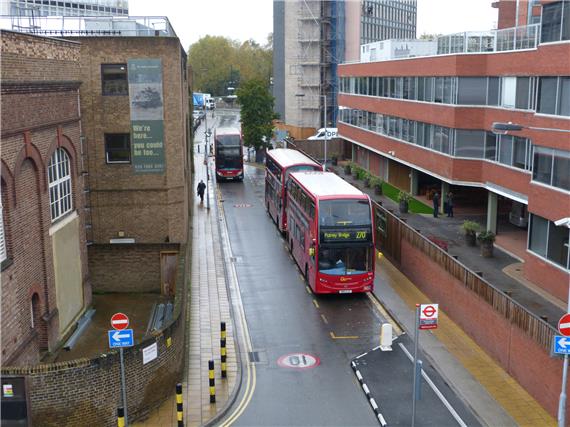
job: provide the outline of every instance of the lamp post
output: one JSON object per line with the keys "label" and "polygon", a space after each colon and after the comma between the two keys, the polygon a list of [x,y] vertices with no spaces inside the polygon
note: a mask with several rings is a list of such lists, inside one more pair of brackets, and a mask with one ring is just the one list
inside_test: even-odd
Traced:
{"label": "lamp post", "polygon": [[[327,131],[327,123],[326,119],[327,107],[327,101],[326,94],[322,95],[316,95],[320,98],[323,98],[323,125],[325,130],[324,143],[324,152],[323,171],[326,171],[327,153],[327,144],[328,140]],[[303,93],[301,94],[295,94],[296,97],[303,97],[306,95]]]}
{"label": "lamp post", "polygon": [[520,131],[524,129],[538,130],[547,131],[570,133],[570,129],[549,128],[541,127],[526,126],[510,122],[506,123],[498,122],[493,122],[492,127],[492,131],[495,133],[505,133],[509,131]]}
{"label": "lamp post", "polygon": [[207,122],[207,111],[205,117],[205,129],[204,133],[205,151],[205,155],[206,173],[207,177],[206,188],[206,200],[207,198],[206,207],[208,211],[210,209],[209,188],[210,184],[209,161],[209,155],[210,151],[209,142],[209,138],[212,132],[208,129]]}

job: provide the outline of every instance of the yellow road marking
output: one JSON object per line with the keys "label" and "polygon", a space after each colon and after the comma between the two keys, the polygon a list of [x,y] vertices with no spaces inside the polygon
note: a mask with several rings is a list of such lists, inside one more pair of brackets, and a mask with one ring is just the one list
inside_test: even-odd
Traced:
{"label": "yellow road marking", "polygon": [[328,321],[324,314],[321,314],[321,317],[324,323],[327,324],[328,324]]}
{"label": "yellow road marking", "polygon": [[332,339],[359,339],[359,336],[336,336],[331,330],[330,335]]}
{"label": "yellow road marking", "polygon": [[319,306],[318,302],[314,299],[312,301],[316,308],[317,308],[318,310]]}
{"label": "yellow road marking", "polygon": [[398,336],[402,334],[402,330],[395,320],[392,317],[379,302],[375,297],[370,294],[366,294],[372,303],[384,318],[391,324],[392,324],[394,333]]}
{"label": "yellow road marking", "polygon": [[306,286],[305,288],[308,294],[311,294],[311,290],[310,290],[309,286]]}

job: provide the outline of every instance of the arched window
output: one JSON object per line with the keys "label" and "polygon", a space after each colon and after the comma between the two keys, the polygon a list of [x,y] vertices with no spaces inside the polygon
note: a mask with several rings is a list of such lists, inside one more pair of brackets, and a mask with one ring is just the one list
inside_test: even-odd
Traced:
{"label": "arched window", "polygon": [[48,168],[49,195],[50,199],[50,209],[52,222],[72,211],[71,175],[70,160],[68,155],[64,149],[58,148],[53,154],[50,160]]}

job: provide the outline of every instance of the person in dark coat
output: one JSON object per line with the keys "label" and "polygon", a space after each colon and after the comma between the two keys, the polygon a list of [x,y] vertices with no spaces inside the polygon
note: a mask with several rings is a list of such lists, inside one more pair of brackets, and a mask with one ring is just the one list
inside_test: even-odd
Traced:
{"label": "person in dark coat", "polygon": [[201,200],[201,203],[203,203],[204,196],[204,192],[206,188],[206,184],[201,180],[197,187],[197,193]]}
{"label": "person in dark coat", "polygon": [[439,210],[439,206],[440,198],[439,193],[436,191],[433,196],[433,215],[436,219],[438,216]]}
{"label": "person in dark coat", "polygon": [[453,217],[453,198],[454,196],[452,192],[450,190],[447,194],[446,198],[447,200],[447,217]]}

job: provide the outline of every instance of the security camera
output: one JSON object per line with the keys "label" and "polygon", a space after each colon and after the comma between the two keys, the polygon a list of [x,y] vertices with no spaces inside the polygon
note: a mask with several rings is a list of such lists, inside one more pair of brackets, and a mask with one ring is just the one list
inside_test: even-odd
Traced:
{"label": "security camera", "polygon": [[558,226],[565,226],[569,228],[570,228],[570,217],[565,217],[567,218],[562,218],[556,221],[555,220],[555,225]]}

